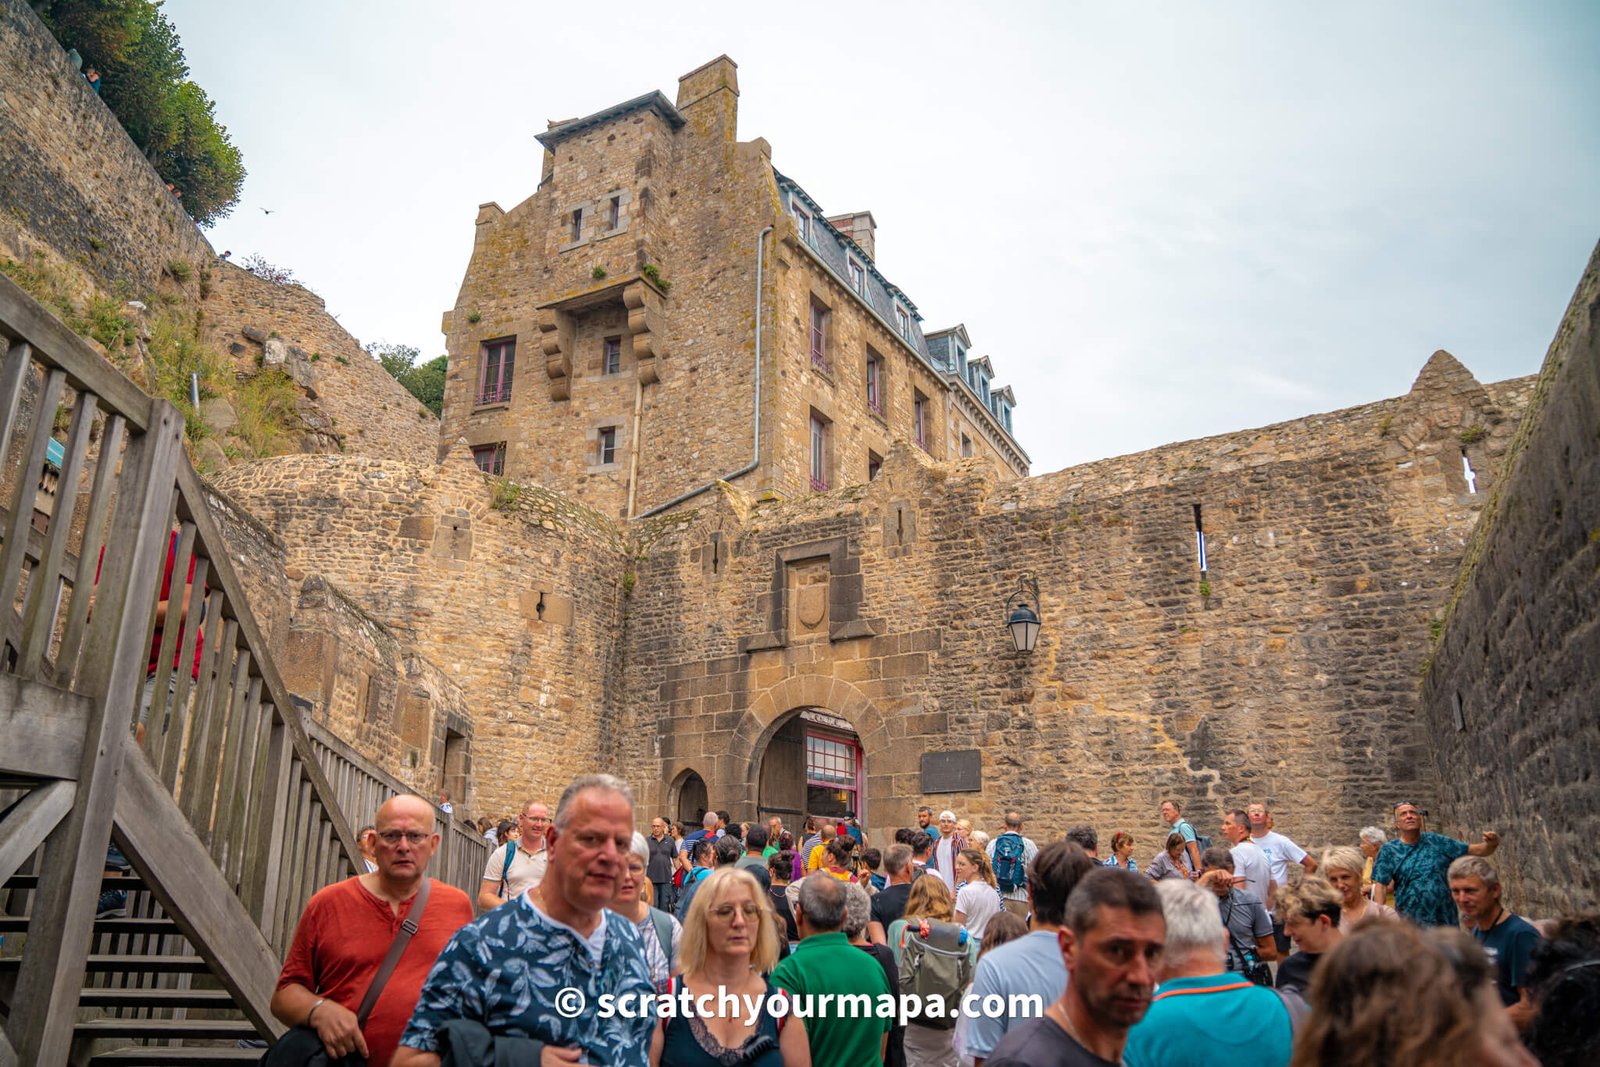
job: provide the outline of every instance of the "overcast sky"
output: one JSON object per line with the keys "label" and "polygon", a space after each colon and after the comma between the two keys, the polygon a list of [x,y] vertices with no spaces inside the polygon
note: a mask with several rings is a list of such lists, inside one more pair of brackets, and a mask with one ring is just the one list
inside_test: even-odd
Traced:
{"label": "overcast sky", "polygon": [[679,75],[724,52],[740,65],[740,139],[768,138],[775,163],[832,213],[870,209],[878,222],[878,266],[917,303],[929,331],[960,322],[1018,396],[1015,429],[1035,472],[1402,394],[1435,348],[1449,349],[1484,382],[1535,373],[1600,231],[1600,3],[1476,2],[1303,4],[1265,3],[702,3],[625,7],[515,2],[166,0],[196,80],[209,92],[250,169],[239,207],[209,233],[215,246],[291,268],[361,341],[399,342],[441,355],[440,314],[453,304],[470,252],[477,204],[494,200],[507,210],[535,192],[545,120],[580,116],[657,88],[673,99]]}

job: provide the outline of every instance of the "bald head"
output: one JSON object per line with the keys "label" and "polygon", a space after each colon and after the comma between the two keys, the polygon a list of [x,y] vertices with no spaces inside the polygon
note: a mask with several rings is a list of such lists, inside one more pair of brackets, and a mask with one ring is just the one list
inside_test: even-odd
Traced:
{"label": "bald head", "polygon": [[431,826],[433,822],[434,808],[430,802],[420,796],[412,794],[403,794],[391,798],[380,807],[375,818],[376,829],[381,833],[386,827],[401,812],[407,813],[413,818],[424,821]]}
{"label": "bald head", "polygon": [[374,821],[376,829],[372,836],[378,878],[393,899],[403,899],[420,880],[438,844],[434,806],[422,797],[414,795],[400,795],[389,800],[379,808]]}

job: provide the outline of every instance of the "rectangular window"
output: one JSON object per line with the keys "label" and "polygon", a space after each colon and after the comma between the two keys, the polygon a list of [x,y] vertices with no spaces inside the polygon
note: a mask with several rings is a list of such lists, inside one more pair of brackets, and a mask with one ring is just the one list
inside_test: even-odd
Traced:
{"label": "rectangular window", "polygon": [[792,212],[795,219],[800,239],[809,244],[811,239],[811,216],[797,202],[792,204]]}
{"label": "rectangular window", "polygon": [[478,406],[510,402],[514,372],[515,338],[506,338],[484,342],[482,346],[476,402]]}
{"label": "rectangular window", "polygon": [[506,442],[500,442],[477,446],[472,449],[473,458],[481,472],[494,476],[503,476]]}
{"label": "rectangular window", "polygon": [[620,370],[620,360],[621,346],[620,337],[606,338],[604,344],[602,373],[608,375],[618,374]]}
{"label": "rectangular window", "polygon": [[882,388],[882,361],[877,355],[869,350],[865,367],[867,407],[872,411],[881,415],[883,411]]}
{"label": "rectangular window", "polygon": [[608,229],[615,230],[620,227],[621,207],[621,196],[612,196],[609,202]]}
{"label": "rectangular window", "polygon": [[970,458],[973,454],[973,447],[971,438],[967,434],[962,433],[960,446],[962,458]]}
{"label": "rectangular window", "polygon": [[831,817],[841,817],[848,812],[860,812],[861,808],[858,799],[860,787],[860,746],[854,739],[806,731],[807,811]]}
{"label": "rectangular window", "polygon": [[914,394],[913,409],[913,421],[914,439],[917,445],[927,451],[928,446],[927,427],[927,398],[919,391]]}
{"label": "rectangular window", "polygon": [[827,462],[828,440],[828,422],[813,410],[810,419],[810,434],[811,438],[810,455],[810,488],[814,491],[826,491],[828,487],[828,466]]}
{"label": "rectangular window", "polygon": [[616,462],[617,445],[617,427],[603,427],[598,432],[598,462],[602,465],[612,464]]}
{"label": "rectangular window", "polygon": [[859,295],[865,296],[865,271],[861,264],[852,259],[848,263],[848,269],[851,288]]}
{"label": "rectangular window", "polygon": [[867,468],[868,481],[875,479],[881,468],[882,462],[882,458],[869,450]]}
{"label": "rectangular window", "polygon": [[957,369],[957,373],[963,378],[967,378],[967,354],[965,348],[958,343],[955,347]]}
{"label": "rectangular window", "polygon": [[582,231],[583,211],[581,207],[571,212],[569,224],[569,240],[573,242],[581,241],[582,237]]}
{"label": "rectangular window", "polygon": [[896,306],[895,311],[897,328],[901,336],[909,340],[910,330],[908,314],[903,307]]}
{"label": "rectangular window", "polygon": [[811,362],[820,369],[828,370],[827,336],[829,324],[830,313],[828,308],[813,296],[810,307],[809,347]]}

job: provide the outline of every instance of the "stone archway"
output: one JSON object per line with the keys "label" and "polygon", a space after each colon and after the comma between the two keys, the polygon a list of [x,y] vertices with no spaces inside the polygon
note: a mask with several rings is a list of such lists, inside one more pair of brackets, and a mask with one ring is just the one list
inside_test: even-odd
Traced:
{"label": "stone archway", "polygon": [[709,795],[705,781],[699,773],[691,769],[681,772],[671,785],[669,795],[669,806],[675,813],[674,817],[689,831],[700,829],[702,817],[709,806]]}
{"label": "stone archway", "polygon": [[852,813],[866,822],[866,770],[863,749],[851,724],[819,708],[804,708],[783,716],[759,760],[756,820],[763,822],[776,815],[790,828],[798,827],[807,815],[825,815],[837,821]]}
{"label": "stone archway", "polygon": [[[864,826],[869,818],[892,819],[893,793],[885,719],[872,702],[850,683],[826,676],[804,675],[789,677],[754,698],[729,744],[730,782],[742,783],[742,791],[755,806],[778,798],[771,793],[776,773],[789,775],[790,790],[784,797],[788,802],[772,806],[788,808],[803,807],[793,789],[795,769],[804,775],[804,734],[810,732],[858,743],[861,772],[855,798]],[[798,816],[775,810],[764,814],[780,814],[788,826],[798,825]],[[763,777],[770,753],[775,761],[767,771],[767,790],[764,796]],[[817,713],[808,730],[802,717],[807,711]],[[875,817],[874,805],[886,805]]]}

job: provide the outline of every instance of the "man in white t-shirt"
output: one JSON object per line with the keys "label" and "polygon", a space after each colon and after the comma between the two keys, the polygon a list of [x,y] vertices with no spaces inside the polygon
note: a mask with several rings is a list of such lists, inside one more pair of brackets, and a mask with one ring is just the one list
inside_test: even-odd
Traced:
{"label": "man in white t-shirt", "polygon": [[953,866],[954,857],[967,846],[967,841],[958,833],[955,813],[950,810],[942,811],[939,817],[939,825],[940,835],[935,845],[929,870],[934,870],[947,885],[954,895],[956,885]]}
{"label": "man in white t-shirt", "polygon": [[1234,876],[1245,879],[1241,888],[1263,902],[1270,900],[1275,887],[1272,877],[1270,864],[1264,852],[1251,841],[1248,815],[1243,809],[1233,809],[1225,813],[1222,825],[1222,835],[1228,840],[1234,863]]}
{"label": "man in white t-shirt", "polygon": [[551,825],[548,805],[530,800],[524,807],[518,819],[519,836],[504,846],[490,850],[482,878],[477,903],[481,911],[490,910],[539,884],[544,877],[548,860],[546,844],[547,832]]}
{"label": "man in white t-shirt", "polygon": [[[1264,802],[1250,803],[1246,810],[1251,830],[1251,840],[1267,857],[1275,889],[1289,885],[1288,868],[1289,863],[1299,863],[1307,873],[1315,873],[1318,863],[1291,839],[1274,831],[1268,807]],[[1287,954],[1291,943],[1277,914],[1276,900],[1267,900],[1268,907],[1273,916],[1274,936],[1281,954]]]}

